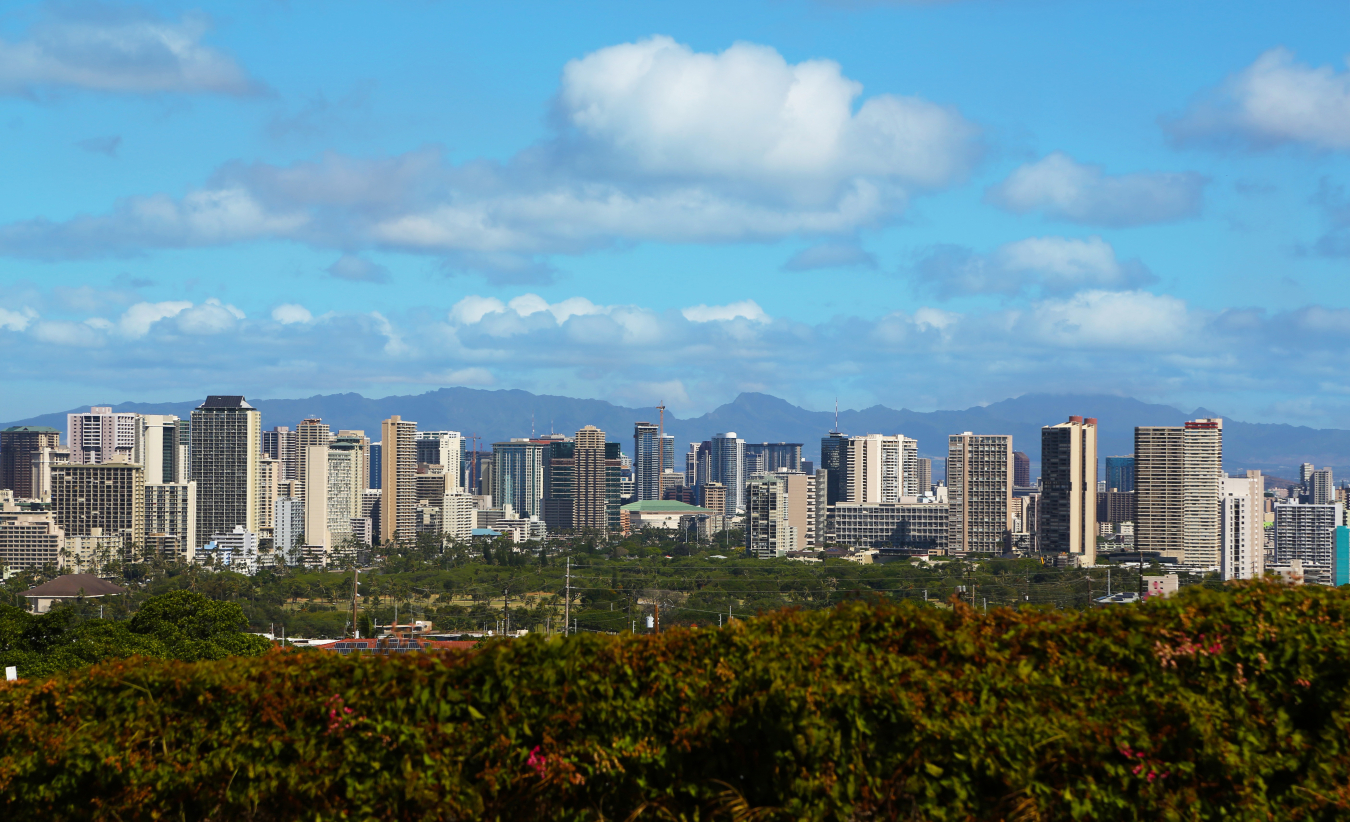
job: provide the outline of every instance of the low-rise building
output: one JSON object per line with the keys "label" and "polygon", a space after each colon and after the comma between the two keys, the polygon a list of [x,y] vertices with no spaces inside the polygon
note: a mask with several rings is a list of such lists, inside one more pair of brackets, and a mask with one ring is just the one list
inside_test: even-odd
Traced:
{"label": "low-rise building", "polygon": [[830,543],[858,549],[889,548],[922,549],[926,553],[946,551],[949,520],[947,505],[940,503],[899,503],[838,503],[830,508]]}
{"label": "low-rise building", "polygon": [[692,506],[681,502],[670,500],[644,500],[625,505],[620,507],[620,525],[624,535],[646,528],[657,528],[677,531],[682,525],[682,518],[686,517],[713,514],[708,508]]}
{"label": "low-rise building", "polygon": [[67,574],[25,591],[23,595],[28,604],[28,610],[40,614],[48,612],[55,605],[79,599],[96,599],[106,596],[127,593],[125,589],[107,582],[96,576],[84,574]]}

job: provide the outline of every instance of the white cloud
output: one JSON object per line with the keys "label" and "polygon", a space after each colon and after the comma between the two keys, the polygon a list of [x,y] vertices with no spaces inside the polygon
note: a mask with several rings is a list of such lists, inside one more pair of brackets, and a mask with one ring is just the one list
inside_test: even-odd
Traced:
{"label": "white cloud", "polygon": [[929,250],[911,270],[910,275],[920,286],[944,298],[981,294],[1015,295],[1035,290],[1045,293],[1062,293],[1082,289],[1131,289],[1155,281],[1154,276],[1137,260],[1120,261],[1111,245],[1099,237],[1079,239],[1052,236],[1030,238],[1005,244],[989,255],[974,254],[970,250],[953,246],[940,246]]}
{"label": "white cloud", "polygon": [[203,303],[186,309],[176,315],[176,322],[179,330],[186,334],[197,335],[211,335],[218,334],[234,329],[238,321],[245,318],[244,313],[232,305],[223,304],[217,298],[210,298]]}
{"label": "white cloud", "polygon": [[435,385],[480,387],[495,385],[495,379],[489,370],[481,367],[468,367],[430,375],[427,381]]}
{"label": "white cloud", "polygon": [[211,26],[207,16],[192,13],[175,23],[158,19],[136,8],[81,4],[49,5],[56,13],[34,27],[28,39],[11,43],[0,40],[0,93],[32,95],[44,89],[65,87],[115,93],[197,93],[248,94],[260,90],[231,57],[200,42]]}
{"label": "white cloud", "polygon": [[186,301],[167,301],[155,303],[143,302],[132,305],[123,314],[118,323],[121,332],[128,337],[137,338],[145,336],[154,324],[160,320],[176,316],[183,311],[192,307],[193,303]]}
{"label": "white cloud", "polygon": [[272,319],[282,324],[308,323],[314,320],[311,312],[303,306],[298,304],[282,304],[273,309],[271,313]]}
{"label": "white cloud", "polygon": [[476,324],[486,315],[492,313],[498,313],[506,311],[506,306],[500,299],[470,295],[461,299],[450,309],[449,317],[452,322],[459,324]]}
{"label": "white cloud", "polygon": [[62,320],[40,320],[34,325],[32,333],[35,339],[46,344],[70,347],[95,347],[102,344],[103,339],[96,329],[83,322],[74,322]]}
{"label": "white cloud", "polygon": [[1029,333],[1048,344],[1081,347],[1124,347],[1136,350],[1173,348],[1191,337],[1199,324],[1191,315],[1184,300],[1168,295],[1156,295],[1143,291],[1120,292],[1088,291],[1060,300],[1047,300],[1037,304],[1025,315],[1024,326]]}
{"label": "white cloud", "polygon": [[1350,149],[1350,72],[1329,66],[1314,67],[1297,61],[1291,51],[1279,46],[1264,52],[1250,66],[1231,76],[1216,89],[1201,97],[1180,116],[1165,122],[1164,126],[1176,141],[1248,146],[1260,148],[1289,143],[1300,143],[1316,148],[1342,151]]}
{"label": "white cloud", "polygon": [[680,312],[685,318],[693,322],[702,323],[716,321],[726,321],[742,318],[759,323],[767,323],[771,319],[754,300],[744,300],[720,306],[711,306],[703,304],[685,308]]}
{"label": "white cloud", "polygon": [[1106,176],[1101,166],[1080,164],[1063,153],[1055,152],[1036,162],[1019,167],[1007,179],[986,191],[986,200],[1015,213],[1026,213],[1039,210],[1049,217],[1085,224],[1118,227],[1160,223],[1198,216],[1201,210],[1206,179],[1200,174],[1153,172]]}
{"label": "white cloud", "polygon": [[18,332],[23,332],[38,315],[32,308],[26,307],[19,311],[0,308],[0,328]]}
{"label": "white cloud", "polygon": [[448,270],[473,270],[498,283],[548,282],[554,275],[545,255],[574,254],[625,242],[709,243],[776,240],[789,236],[852,235],[861,227],[883,224],[903,211],[913,195],[961,180],[980,154],[978,129],[954,110],[915,98],[883,95],[861,99],[861,86],[830,60],[810,60],[792,65],[770,47],[739,43],[720,53],[697,53],[665,36],[601,49],[566,65],[556,101],[553,135],[505,162],[475,161],[453,166],[435,146],[370,161],[331,153],[289,166],[235,162],[223,166],[203,185],[181,199],[159,194],[125,198],[107,213],[57,222],[35,219],[0,226],[0,254],[51,259],[137,254],[152,248],[179,248],[281,238],[344,252],[327,273],[349,280],[384,281],[389,273],[359,255],[375,248],[440,255]]}
{"label": "white cloud", "polygon": [[943,185],[966,173],[974,159],[976,130],[955,111],[919,99],[884,95],[866,100],[855,114],[852,107],[863,86],[843,76],[839,63],[816,59],[790,65],[774,48],[741,42],[718,54],[698,53],[668,37],[661,36],[605,48],[565,65],[557,105],[572,126],[598,144],[615,150],[623,162],[648,174],[684,177],[698,175],[790,187],[800,194],[828,197],[841,181],[859,175],[891,178],[925,186]]}

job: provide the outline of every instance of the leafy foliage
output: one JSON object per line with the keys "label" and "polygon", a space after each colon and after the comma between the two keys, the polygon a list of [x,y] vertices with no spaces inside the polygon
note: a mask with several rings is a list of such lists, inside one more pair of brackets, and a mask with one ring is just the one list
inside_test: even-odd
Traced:
{"label": "leafy foliage", "polygon": [[1342,591],[1256,583],[1217,591],[1195,586],[1172,600],[1096,611],[937,609],[903,604],[848,602],[829,610],[777,612],[717,629],[682,629],[652,636],[589,636],[492,642],[470,653],[346,658],[322,652],[278,652],[265,658],[199,662],[123,661],[0,690],[0,815],[9,818],[234,818],[583,819],[653,817],[684,819],[1340,819],[1350,808],[1350,600]]}
{"label": "leafy foliage", "polygon": [[239,604],[216,602],[197,592],[178,591],[146,600],[130,621],[80,619],[80,609],[71,605],[59,606],[44,614],[34,615],[13,606],[0,605],[0,666],[16,666],[25,678],[37,678],[103,661],[137,656],[182,660],[221,659],[232,656],[259,656],[271,646],[265,638],[243,633],[246,622]]}

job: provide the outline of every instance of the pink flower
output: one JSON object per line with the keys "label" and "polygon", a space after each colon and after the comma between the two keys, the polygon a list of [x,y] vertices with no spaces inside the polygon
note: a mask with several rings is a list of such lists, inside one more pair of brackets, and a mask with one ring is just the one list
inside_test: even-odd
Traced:
{"label": "pink flower", "polygon": [[526,764],[535,770],[536,774],[541,778],[545,775],[546,769],[547,758],[540,754],[541,747],[536,745],[531,752]]}

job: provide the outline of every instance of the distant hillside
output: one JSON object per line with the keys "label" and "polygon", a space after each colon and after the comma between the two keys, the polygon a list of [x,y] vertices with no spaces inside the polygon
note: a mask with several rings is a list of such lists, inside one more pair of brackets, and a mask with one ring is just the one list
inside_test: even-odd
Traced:
{"label": "distant hillside", "polygon": [[[483,444],[550,430],[570,433],[587,424],[595,424],[631,452],[632,424],[637,421],[658,421],[655,408],[626,408],[603,401],[534,394],[519,390],[487,390],[455,387],[417,395],[369,399],[354,393],[315,396],[304,399],[248,399],[262,411],[264,427],[295,425],[304,417],[317,416],[337,428],[361,429],[378,439],[381,421],[394,414],[416,421],[422,430],[449,429],[479,435]],[[921,412],[879,406],[839,412],[839,428],[848,434],[899,433],[918,439],[921,455],[943,459],[948,434],[964,432],[1012,434],[1015,447],[1039,461],[1040,426],[1063,421],[1072,413],[1099,418],[1101,455],[1128,454],[1133,451],[1133,428],[1138,425],[1176,425],[1194,417],[1215,415],[1201,408],[1189,413],[1120,396],[1030,394],[988,405],[960,410]],[[803,442],[806,457],[816,459],[820,440],[834,425],[833,411],[809,411],[767,394],[746,393],[702,416],[682,419],[668,412],[665,430],[675,437],[677,453],[715,433],[732,431],[751,442]],[[1283,477],[1297,476],[1300,462],[1332,467],[1338,476],[1350,476],[1350,431],[1225,420],[1225,467],[1231,471],[1254,468]],[[188,416],[201,398],[179,403],[115,403],[116,410]],[[65,411],[4,424],[49,425],[65,431]]]}

